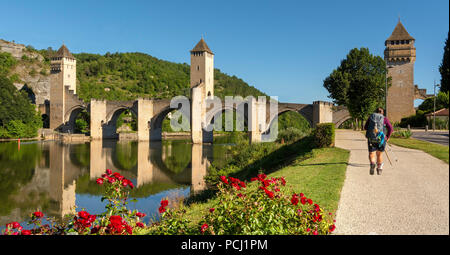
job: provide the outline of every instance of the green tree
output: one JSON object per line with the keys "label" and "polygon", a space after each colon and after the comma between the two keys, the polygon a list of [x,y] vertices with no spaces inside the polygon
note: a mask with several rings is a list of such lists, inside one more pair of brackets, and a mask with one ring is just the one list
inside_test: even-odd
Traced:
{"label": "green tree", "polygon": [[37,131],[42,125],[42,121],[38,112],[36,112],[35,107],[29,100],[26,92],[17,90],[10,80],[4,76],[0,76],[0,135],[8,137],[33,137],[37,135]]}
{"label": "green tree", "polygon": [[444,52],[442,62],[439,68],[439,71],[441,75],[441,84],[440,91],[444,92],[448,92],[450,90],[449,86],[450,78],[450,70],[449,61],[450,63],[449,54],[450,48],[448,39],[448,35],[447,37],[444,48]]}
{"label": "green tree", "polygon": [[354,48],[349,53],[344,60],[342,60],[340,66],[331,73],[324,81],[323,86],[327,89],[330,94],[329,96],[336,104],[346,106],[353,118],[357,120],[364,120],[378,107],[384,106],[385,86],[386,73],[387,71],[385,62],[381,57],[372,55],[367,48]]}
{"label": "green tree", "polygon": [[[449,91],[445,92],[441,91],[436,95],[436,105],[435,109],[438,110],[449,107]],[[433,112],[434,106],[434,96],[429,98],[428,98],[421,103],[421,105],[417,108],[425,113],[428,113]]]}
{"label": "green tree", "polygon": [[9,53],[5,52],[0,52],[0,76],[7,76],[9,73],[12,67],[16,65],[17,64],[17,60]]}

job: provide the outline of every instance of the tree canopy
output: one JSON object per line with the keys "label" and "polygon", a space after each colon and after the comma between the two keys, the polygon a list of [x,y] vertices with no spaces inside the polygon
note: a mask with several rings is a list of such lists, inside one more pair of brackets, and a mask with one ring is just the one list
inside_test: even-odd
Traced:
{"label": "tree canopy", "polygon": [[[448,39],[448,35],[447,37],[444,48],[444,52],[442,62],[439,68],[439,71],[441,75],[441,84],[440,91],[444,92],[448,92],[450,90],[449,85],[450,87],[449,81],[450,83],[450,68],[449,64],[450,60],[450,47]],[[449,34],[450,36],[450,31]],[[448,108],[448,103],[447,106]]]}
{"label": "tree canopy", "polygon": [[26,92],[17,90],[16,88],[8,78],[0,75],[0,137],[33,137],[37,135],[37,130],[42,126],[42,122],[41,118],[36,110],[34,105],[32,105],[28,98]]}
{"label": "tree canopy", "polygon": [[387,71],[385,62],[381,57],[372,55],[367,48],[353,48],[341,62],[340,66],[331,73],[324,81],[323,86],[327,89],[330,94],[329,96],[335,104],[346,106],[351,115],[354,119],[364,119],[374,111],[378,107],[384,106],[385,91],[386,71]]}

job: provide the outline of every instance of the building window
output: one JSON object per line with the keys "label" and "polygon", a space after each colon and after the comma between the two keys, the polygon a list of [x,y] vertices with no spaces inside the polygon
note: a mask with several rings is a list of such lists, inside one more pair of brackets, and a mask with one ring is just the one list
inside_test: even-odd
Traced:
{"label": "building window", "polygon": [[201,67],[197,66],[197,70],[200,70],[200,68]]}

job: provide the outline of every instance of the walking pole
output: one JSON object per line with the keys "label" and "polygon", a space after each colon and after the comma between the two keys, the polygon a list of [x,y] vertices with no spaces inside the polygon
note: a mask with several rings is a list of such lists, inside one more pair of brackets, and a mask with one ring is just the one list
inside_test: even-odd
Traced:
{"label": "walking pole", "polygon": [[392,166],[392,163],[390,159],[386,149],[385,148],[385,152],[391,166]]}
{"label": "walking pole", "polygon": [[391,146],[388,142],[387,145],[390,147],[388,147],[390,151],[391,153],[392,151],[392,155],[395,162],[398,162],[398,159],[396,155],[393,151]]}

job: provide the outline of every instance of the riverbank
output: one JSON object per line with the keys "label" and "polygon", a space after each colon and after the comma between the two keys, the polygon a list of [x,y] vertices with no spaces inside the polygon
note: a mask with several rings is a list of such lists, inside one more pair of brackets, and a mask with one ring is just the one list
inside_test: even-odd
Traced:
{"label": "riverbank", "polygon": [[[349,157],[349,151],[338,148],[329,148],[313,149],[309,147],[305,147],[305,143],[309,140],[305,139],[295,143],[283,145],[277,144],[278,148],[270,154],[278,156],[276,161],[268,160],[269,156],[265,156],[253,161],[251,164],[268,167],[265,172],[268,173],[268,178],[277,177],[284,177],[287,183],[281,190],[290,193],[302,193],[318,204],[326,211],[332,213],[333,217],[337,209],[341,192],[345,177],[345,174]],[[206,199],[196,199],[187,206],[185,216],[194,226],[202,220],[205,213],[219,203],[218,198],[213,195],[208,195]],[[244,168],[235,172],[232,176],[240,176],[245,179],[252,176],[248,171],[248,168]]]}

